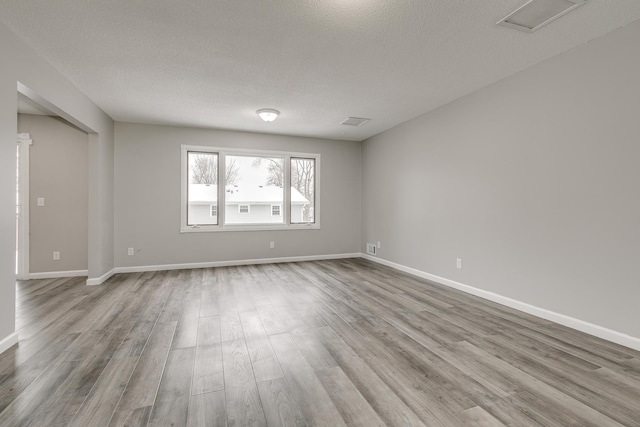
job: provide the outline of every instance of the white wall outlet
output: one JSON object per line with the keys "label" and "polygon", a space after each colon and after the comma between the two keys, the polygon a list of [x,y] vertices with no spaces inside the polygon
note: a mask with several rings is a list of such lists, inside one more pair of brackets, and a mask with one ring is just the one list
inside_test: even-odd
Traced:
{"label": "white wall outlet", "polygon": [[377,248],[380,249],[381,247],[381,242],[379,241],[377,241]]}
{"label": "white wall outlet", "polygon": [[275,243],[274,241],[270,241],[270,247],[271,249],[275,248]]}
{"label": "white wall outlet", "polygon": [[367,243],[366,246],[366,248],[367,254],[374,255],[376,255],[376,245],[371,243]]}
{"label": "white wall outlet", "polygon": [[456,263],[456,267],[457,269],[461,269],[463,268],[462,263],[462,259],[458,258],[457,257]]}
{"label": "white wall outlet", "polygon": [[130,247],[129,249],[128,247],[128,255],[131,256],[135,255],[135,251],[134,248]]}
{"label": "white wall outlet", "polygon": [[37,197],[37,206],[42,207],[40,206],[45,206],[45,199],[43,197],[39,197],[38,199]]}
{"label": "white wall outlet", "polygon": [[53,260],[58,261],[56,260],[60,260],[60,251],[54,251],[53,254]]}

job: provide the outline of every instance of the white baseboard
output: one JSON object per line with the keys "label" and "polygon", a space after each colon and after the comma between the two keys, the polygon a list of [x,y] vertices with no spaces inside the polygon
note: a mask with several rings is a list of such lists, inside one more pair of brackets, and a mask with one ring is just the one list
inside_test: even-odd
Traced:
{"label": "white baseboard", "polygon": [[158,271],[170,270],[206,268],[245,265],[280,263],[310,261],[352,258],[358,258],[362,255],[359,253],[348,253],[346,254],[338,254],[322,255],[304,256],[256,259],[223,261],[207,262],[174,264],[152,265],[124,267],[115,267],[115,273],[122,273]]}
{"label": "white baseboard", "polygon": [[100,285],[103,283],[116,273],[116,269],[112,269],[98,278],[88,278],[85,285],[90,286]]}
{"label": "white baseboard", "polygon": [[73,277],[88,276],[88,270],[74,270],[72,271],[61,271],[47,272],[29,273],[29,279],[43,279],[58,278]]}
{"label": "white baseboard", "polygon": [[18,343],[18,334],[16,331],[0,341],[0,355],[14,345]]}
{"label": "white baseboard", "polygon": [[640,351],[640,338],[635,337],[575,318],[535,306],[510,298],[491,292],[480,289],[438,276],[373,256],[365,254],[361,254],[362,258],[402,271],[415,276],[429,280],[518,310],[562,325],[594,336],[632,349]]}

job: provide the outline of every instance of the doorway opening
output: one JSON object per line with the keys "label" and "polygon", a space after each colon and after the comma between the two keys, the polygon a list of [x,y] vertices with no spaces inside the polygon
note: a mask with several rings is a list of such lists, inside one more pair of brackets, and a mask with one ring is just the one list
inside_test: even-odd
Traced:
{"label": "doorway opening", "polygon": [[20,280],[81,276],[88,276],[88,192],[89,178],[88,174],[89,158],[88,152],[89,140],[87,132],[18,91],[18,135],[16,187],[16,277]]}

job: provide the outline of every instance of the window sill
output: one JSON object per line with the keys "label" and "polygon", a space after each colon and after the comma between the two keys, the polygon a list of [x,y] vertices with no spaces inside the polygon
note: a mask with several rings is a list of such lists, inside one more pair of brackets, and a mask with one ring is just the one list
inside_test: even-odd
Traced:
{"label": "window sill", "polygon": [[195,227],[193,226],[182,226],[179,233],[225,232],[252,231],[269,231],[306,230],[320,230],[320,224],[315,224],[298,224],[286,225],[282,224],[274,225],[228,225],[224,226],[214,225],[209,226],[205,225]]}

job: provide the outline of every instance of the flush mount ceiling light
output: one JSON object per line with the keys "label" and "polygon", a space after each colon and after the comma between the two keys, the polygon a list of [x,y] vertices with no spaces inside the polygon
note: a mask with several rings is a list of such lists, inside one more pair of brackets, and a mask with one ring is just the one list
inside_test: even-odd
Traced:
{"label": "flush mount ceiling light", "polygon": [[531,33],[584,4],[586,0],[531,0],[498,22],[497,25],[503,26]]}
{"label": "flush mount ceiling light", "polygon": [[273,109],[261,109],[256,111],[256,112],[264,122],[271,122],[275,120],[279,116],[280,112],[277,110]]}

